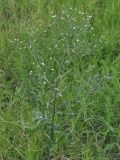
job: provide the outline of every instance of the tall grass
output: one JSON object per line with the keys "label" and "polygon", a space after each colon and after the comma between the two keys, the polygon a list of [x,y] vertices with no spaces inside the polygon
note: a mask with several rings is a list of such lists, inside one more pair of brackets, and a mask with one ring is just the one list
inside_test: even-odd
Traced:
{"label": "tall grass", "polygon": [[120,0],[78,0],[56,0],[30,0],[29,1],[6,0],[0,2],[0,64],[0,159],[3,160],[83,160],[108,160],[120,158],[120,147],[119,143],[120,133],[119,124],[120,120],[119,116],[120,98],[120,56],[119,52],[120,48],[120,29],[119,31],[120,21],[119,8],[120,4]]}

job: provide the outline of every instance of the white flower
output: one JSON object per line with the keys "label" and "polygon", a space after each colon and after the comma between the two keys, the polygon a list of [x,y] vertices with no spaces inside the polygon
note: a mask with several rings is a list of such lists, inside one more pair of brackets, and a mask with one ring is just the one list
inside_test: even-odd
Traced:
{"label": "white flower", "polygon": [[33,71],[31,70],[29,73],[29,75],[31,75]]}
{"label": "white flower", "polygon": [[45,66],[45,63],[44,62],[40,63],[44,66]]}
{"label": "white flower", "polygon": [[56,18],[58,16],[54,15],[53,14],[52,18]]}
{"label": "white flower", "polygon": [[75,16],[72,20],[76,22],[77,21]]}
{"label": "white flower", "polygon": [[91,16],[87,16],[91,19],[93,17]]}

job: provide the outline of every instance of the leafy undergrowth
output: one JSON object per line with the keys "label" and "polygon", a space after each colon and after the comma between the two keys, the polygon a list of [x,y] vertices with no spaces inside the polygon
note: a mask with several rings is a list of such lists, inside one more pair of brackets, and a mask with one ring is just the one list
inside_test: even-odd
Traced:
{"label": "leafy undergrowth", "polygon": [[120,57],[119,53],[120,47],[119,43],[120,39],[119,37],[120,33],[119,28],[120,23],[118,7],[120,3],[118,0],[114,1],[113,0],[105,1],[94,0],[77,2],[70,0],[69,2],[65,1],[35,1],[30,0],[30,5],[23,1],[18,2],[14,1],[0,1],[1,5],[1,15],[0,58],[0,160],[54,160],[91,160],[95,159],[100,160],[120,159],[120,148],[119,141],[120,135],[119,124],[120,120],[119,116],[120,98],[120,64]]}

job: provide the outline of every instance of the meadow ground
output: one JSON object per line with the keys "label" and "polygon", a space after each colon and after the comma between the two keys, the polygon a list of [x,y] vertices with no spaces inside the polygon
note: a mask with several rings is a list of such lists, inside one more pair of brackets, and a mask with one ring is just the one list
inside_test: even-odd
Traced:
{"label": "meadow ground", "polygon": [[120,131],[119,125],[120,119],[120,37],[120,0],[28,0],[0,0],[0,160],[91,160],[115,160],[120,159],[120,143],[119,145]]}

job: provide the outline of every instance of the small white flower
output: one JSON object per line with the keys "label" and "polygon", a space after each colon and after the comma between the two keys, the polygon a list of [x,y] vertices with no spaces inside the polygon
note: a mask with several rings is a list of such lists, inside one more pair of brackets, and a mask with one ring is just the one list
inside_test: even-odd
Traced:
{"label": "small white flower", "polygon": [[61,17],[61,21],[62,20],[65,18]]}
{"label": "small white flower", "polygon": [[45,80],[43,83],[44,84],[46,84]]}
{"label": "small white flower", "polygon": [[82,12],[82,15],[84,15],[84,12]]}
{"label": "small white flower", "polygon": [[77,8],[75,8],[75,11],[77,11]]}
{"label": "small white flower", "polygon": [[73,27],[73,31],[74,30],[77,28]]}
{"label": "small white flower", "polygon": [[52,71],[54,71],[54,69],[49,69]]}
{"label": "small white flower", "polygon": [[92,30],[95,28],[91,27],[91,31]]}
{"label": "small white flower", "polygon": [[87,16],[91,19],[93,17],[91,16]]}
{"label": "small white flower", "polygon": [[45,63],[44,62],[40,63],[44,66],[45,66]]}
{"label": "small white flower", "polygon": [[29,73],[29,75],[31,75],[33,71],[31,70]]}
{"label": "small white flower", "polygon": [[76,22],[77,21],[75,16],[72,20]]}
{"label": "small white flower", "polygon": [[70,10],[74,9],[72,8],[71,6]]}
{"label": "small white flower", "polygon": [[75,41],[79,42],[81,40],[78,39]]}
{"label": "small white flower", "polygon": [[58,16],[54,15],[53,14],[52,18],[56,18]]}
{"label": "small white flower", "polygon": [[52,57],[50,57],[50,60],[52,60]]}

